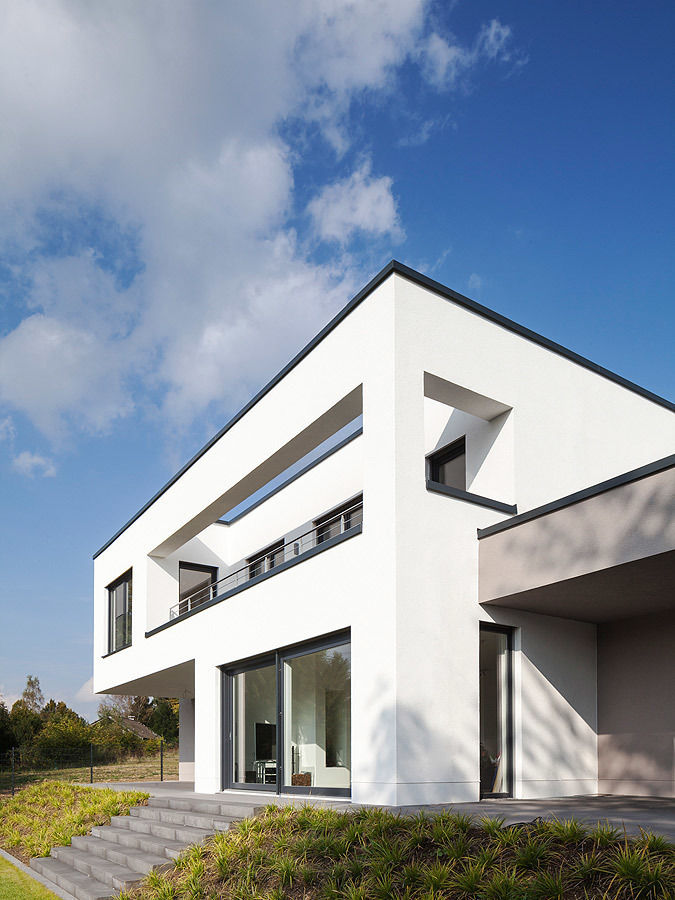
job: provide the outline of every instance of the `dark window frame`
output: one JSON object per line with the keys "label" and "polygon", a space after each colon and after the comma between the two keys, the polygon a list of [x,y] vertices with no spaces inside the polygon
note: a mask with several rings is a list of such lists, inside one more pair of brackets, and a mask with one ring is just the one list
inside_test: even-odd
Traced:
{"label": "dark window frame", "polygon": [[[108,636],[108,651],[106,655],[110,655],[126,648],[132,645],[132,610],[133,590],[132,586],[133,578],[133,566],[106,586],[107,602]],[[123,583],[127,583],[128,587],[126,593],[126,614],[128,621],[128,641],[120,646],[116,646],[114,641],[115,629],[113,621],[113,614],[112,605],[114,593]]]}
{"label": "dark window frame", "polygon": [[515,746],[514,723],[515,706],[514,699],[514,649],[515,627],[497,624],[498,623],[479,621],[479,636],[481,631],[497,633],[506,636],[507,644],[507,671],[506,680],[507,728],[506,741],[508,756],[508,765],[506,773],[507,791],[503,792],[484,792],[479,784],[480,794],[480,799],[499,798],[513,798],[515,771]]}
{"label": "dark window frame", "polygon": [[[284,538],[282,538],[252,556],[247,558],[246,563],[248,567],[248,576],[249,580],[270,571],[285,561],[285,551],[286,543]],[[283,557],[279,560],[275,559],[280,550]]]}
{"label": "dark window frame", "polygon": [[[284,661],[349,643],[351,648],[351,628],[306,641],[290,645],[268,652],[220,666],[222,681],[222,755],[221,790],[245,790],[265,791],[273,793],[345,797],[351,797],[351,776],[349,788],[307,787],[285,784],[285,753],[283,734]],[[231,775],[233,766],[232,747],[234,724],[234,679],[238,674],[274,664],[276,673],[277,779],[275,784],[233,783]]]}
{"label": "dark window frame", "polygon": [[[464,435],[444,447],[428,455],[426,459],[427,467],[427,480],[441,484],[445,483],[441,481],[440,470],[443,465],[461,456],[466,457],[466,436]],[[465,487],[457,490],[466,490],[466,465],[465,468]]]}
{"label": "dark window frame", "polygon": [[[184,598],[180,589],[180,574],[181,570],[200,572],[211,575],[211,588],[218,582],[219,567],[205,564],[201,564],[185,561],[179,561],[178,591],[179,595],[179,604],[182,605],[185,600],[197,591],[193,591]],[[195,608],[215,596],[211,590],[210,596],[206,598],[193,606]]]}
{"label": "dark window frame", "polygon": [[[313,521],[313,527],[316,533],[316,543],[320,544],[337,535],[344,533],[355,525],[362,524],[363,518],[363,493],[357,495],[347,502],[341,504]],[[338,516],[340,517],[339,522],[340,528],[334,535],[330,530],[324,534],[320,533],[322,528],[331,529]],[[360,522],[356,522],[352,523],[352,519],[360,508]],[[349,511],[349,517],[343,516]]]}

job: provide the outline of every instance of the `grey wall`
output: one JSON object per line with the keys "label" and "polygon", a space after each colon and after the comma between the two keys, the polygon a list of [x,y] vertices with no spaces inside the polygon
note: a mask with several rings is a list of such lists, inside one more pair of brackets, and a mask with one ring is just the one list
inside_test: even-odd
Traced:
{"label": "grey wall", "polygon": [[599,792],[675,797],[675,612],[663,613],[598,625],[598,726]]}
{"label": "grey wall", "polygon": [[[485,602],[567,580],[675,550],[675,468],[670,468],[579,502],[481,539],[479,543],[479,600]],[[532,608],[533,611],[559,615],[565,612]]]}

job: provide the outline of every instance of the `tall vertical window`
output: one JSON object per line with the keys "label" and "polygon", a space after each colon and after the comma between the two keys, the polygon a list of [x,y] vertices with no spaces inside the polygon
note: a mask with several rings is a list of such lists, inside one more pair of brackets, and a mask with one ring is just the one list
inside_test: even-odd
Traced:
{"label": "tall vertical window", "polygon": [[132,572],[130,570],[107,587],[108,597],[109,639],[108,651],[112,653],[130,645],[132,641]]}
{"label": "tall vertical window", "polygon": [[512,780],[511,735],[512,731],[511,706],[511,630],[481,622],[480,629],[479,662],[480,719],[480,787],[482,796],[502,796],[510,794]]}

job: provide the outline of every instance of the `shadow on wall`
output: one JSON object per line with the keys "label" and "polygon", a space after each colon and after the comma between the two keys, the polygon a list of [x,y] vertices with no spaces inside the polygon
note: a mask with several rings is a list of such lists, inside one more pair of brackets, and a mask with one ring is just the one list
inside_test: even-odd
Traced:
{"label": "shadow on wall", "polygon": [[[435,721],[424,714],[424,710],[404,704],[396,706],[379,704],[378,699],[390,693],[390,686],[379,680],[372,685],[366,707],[373,712],[367,728],[373,738],[367,762],[357,773],[353,773],[354,781],[386,785],[398,782],[415,785],[447,783],[456,783],[464,796],[468,784],[477,799],[479,790],[478,712],[474,721],[467,721],[465,728],[457,728],[456,708],[446,722]],[[443,756],[434,761],[433,756],[443,747]],[[427,776],[430,767],[437,772],[437,778]],[[448,697],[448,710],[452,709],[452,697]],[[421,777],[415,778],[416,772],[424,773]],[[392,732],[397,736],[392,742]]]}
{"label": "shadow on wall", "polygon": [[[663,482],[648,483],[644,480],[620,487],[576,504],[572,507],[543,516],[533,522],[495,536],[503,539],[501,558],[512,558],[517,567],[526,568],[532,575],[532,584],[546,584],[569,576],[570,571],[596,571],[644,555],[648,556],[664,548],[654,549],[655,543],[672,530],[675,513],[675,497],[672,490],[663,490]],[[495,585],[494,596],[511,593],[512,587],[505,571],[505,582]],[[573,528],[567,514],[573,512]],[[602,506],[602,515],[597,514]]]}
{"label": "shadow on wall", "polygon": [[436,444],[436,450],[444,447],[456,439],[466,434],[470,446],[467,456],[467,465],[466,480],[467,490],[471,490],[471,485],[480,473],[483,466],[491,452],[511,414],[510,410],[489,421],[484,420],[458,409],[453,409]]}

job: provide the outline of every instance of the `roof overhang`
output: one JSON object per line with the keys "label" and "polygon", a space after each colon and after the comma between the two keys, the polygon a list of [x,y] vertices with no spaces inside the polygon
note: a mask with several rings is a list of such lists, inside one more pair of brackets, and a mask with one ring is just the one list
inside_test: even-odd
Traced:
{"label": "roof overhang", "polygon": [[674,456],[649,465],[479,532],[479,598],[483,605],[509,608],[598,623],[675,609],[675,460]]}

